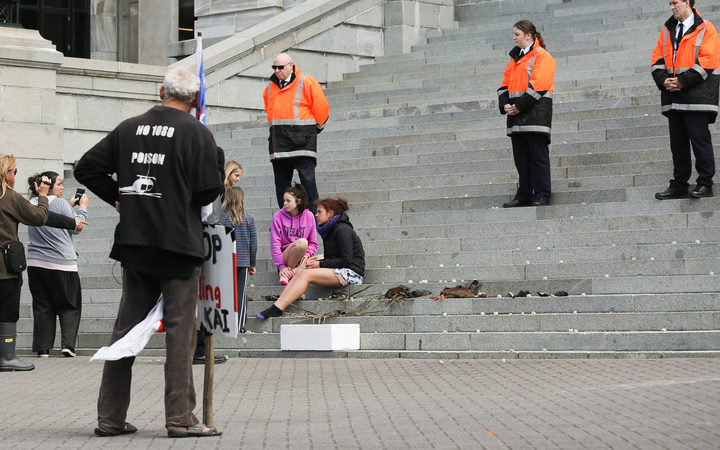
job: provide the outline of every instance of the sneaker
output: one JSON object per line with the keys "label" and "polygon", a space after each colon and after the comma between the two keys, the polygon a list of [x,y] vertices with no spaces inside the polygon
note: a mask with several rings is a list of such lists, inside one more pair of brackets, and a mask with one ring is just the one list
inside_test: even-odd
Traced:
{"label": "sneaker", "polygon": [[[222,356],[215,356],[214,361],[215,364],[221,364],[226,362],[229,358],[226,354]],[[195,365],[204,365],[205,363],[205,356],[194,358],[193,359],[192,364]]]}
{"label": "sneaker", "polygon": [[74,349],[71,349],[66,347],[61,350],[65,357],[75,357],[76,355],[76,353],[74,351]]}
{"label": "sneaker", "polygon": [[294,273],[291,268],[290,270],[289,268],[290,273],[289,276],[281,275],[280,274],[279,280],[282,285],[285,286],[287,285],[294,275]]}
{"label": "sneaker", "polygon": [[48,350],[38,351],[37,354],[38,358],[48,358],[49,356],[49,352]]}

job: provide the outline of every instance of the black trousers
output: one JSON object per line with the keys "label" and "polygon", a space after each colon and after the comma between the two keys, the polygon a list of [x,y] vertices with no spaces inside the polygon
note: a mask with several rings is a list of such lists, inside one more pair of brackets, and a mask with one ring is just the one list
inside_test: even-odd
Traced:
{"label": "black trousers", "polygon": [[28,282],[33,301],[32,305],[34,321],[32,351],[36,352],[50,350],[54,345],[56,326],[56,317],[58,315],[61,329],[61,344],[63,348],[75,349],[81,315],[82,299],[80,280],[78,272],[71,272],[34,267],[28,267]]}
{"label": "black trousers", "polygon": [[315,203],[319,198],[316,184],[315,173],[316,162],[314,158],[304,157],[290,158],[276,159],[272,160],[276,194],[279,208],[283,208],[283,195],[286,188],[291,186],[293,173],[296,169],[301,183],[308,193],[309,203],[309,209],[315,213],[317,207]]}
{"label": "black trousers", "polygon": [[518,189],[515,199],[522,201],[545,199],[549,199],[551,195],[551,181],[549,151],[549,138],[543,133],[517,133],[511,135],[511,139],[515,164],[519,176]]}
{"label": "black trousers", "polygon": [[22,277],[20,276],[16,278],[6,279],[0,279],[0,323],[16,323],[19,319],[19,309],[22,281]]}
{"label": "black trousers", "polygon": [[239,332],[244,333],[246,332],[247,311],[248,307],[247,287],[249,275],[249,267],[236,267],[237,281],[237,296],[238,308]]}
{"label": "black trousers", "polygon": [[668,116],[670,141],[674,167],[673,172],[673,178],[670,182],[671,188],[687,188],[692,169],[691,153],[691,146],[696,159],[695,165],[698,175],[697,184],[711,186],[713,183],[712,179],[715,173],[715,163],[714,154],[709,127],[709,114],[702,112],[685,112],[673,111]]}

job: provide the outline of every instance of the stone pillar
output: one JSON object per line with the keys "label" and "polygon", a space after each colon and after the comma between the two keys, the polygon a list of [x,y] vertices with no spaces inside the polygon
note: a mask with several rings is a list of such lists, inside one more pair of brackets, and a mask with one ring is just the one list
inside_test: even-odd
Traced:
{"label": "stone pillar", "polygon": [[38,31],[0,26],[0,153],[12,153],[18,160],[17,190],[25,193],[27,186],[26,181],[28,176],[35,172],[46,170],[63,171],[63,128],[56,123],[56,70],[63,60],[63,54],[55,50],[55,45],[41,37]]}
{"label": "stone pillar", "polygon": [[152,65],[168,65],[174,62],[167,55],[167,43],[177,41],[178,37],[179,10],[177,1],[157,0],[143,0],[138,3],[138,63]]}
{"label": "stone pillar", "polygon": [[138,63],[138,0],[126,0],[117,3],[117,28],[118,32],[117,41],[118,61],[132,63]]}
{"label": "stone pillar", "polygon": [[118,13],[116,1],[98,0],[91,0],[90,9],[90,18],[91,28],[90,37],[91,41],[90,46],[90,58],[111,61],[117,61],[118,55],[118,32],[117,19]]}
{"label": "stone pillar", "polygon": [[384,47],[386,55],[409,53],[413,45],[423,42],[429,30],[441,28],[454,28],[454,0],[386,0],[384,15]]}

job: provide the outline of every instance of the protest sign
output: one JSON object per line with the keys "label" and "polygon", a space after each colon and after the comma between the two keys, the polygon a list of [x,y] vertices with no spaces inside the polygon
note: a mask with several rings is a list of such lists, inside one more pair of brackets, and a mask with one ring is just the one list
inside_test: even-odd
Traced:
{"label": "protest sign", "polygon": [[205,224],[203,230],[204,262],[200,279],[198,293],[197,315],[198,327],[202,324],[207,331],[214,334],[222,334],[233,338],[237,337],[238,327],[237,283],[236,274],[236,250],[233,229],[218,225],[209,225]]}

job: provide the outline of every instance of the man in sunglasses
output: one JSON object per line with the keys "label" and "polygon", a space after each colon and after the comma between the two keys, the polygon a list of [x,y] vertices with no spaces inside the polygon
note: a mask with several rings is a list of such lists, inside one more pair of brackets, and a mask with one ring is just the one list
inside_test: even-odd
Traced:
{"label": "man in sunglasses", "polygon": [[329,116],[329,106],[321,86],[313,77],[300,73],[289,54],[281,53],[274,60],[272,66],[274,72],[267,87],[263,92],[264,103],[270,128],[269,145],[270,158],[273,165],[276,193],[279,208],[283,208],[283,194],[285,189],[291,185],[294,170],[297,170],[300,181],[307,191],[311,210],[315,212],[315,201],[319,198],[315,178],[315,172],[317,149],[317,134],[321,132]]}

